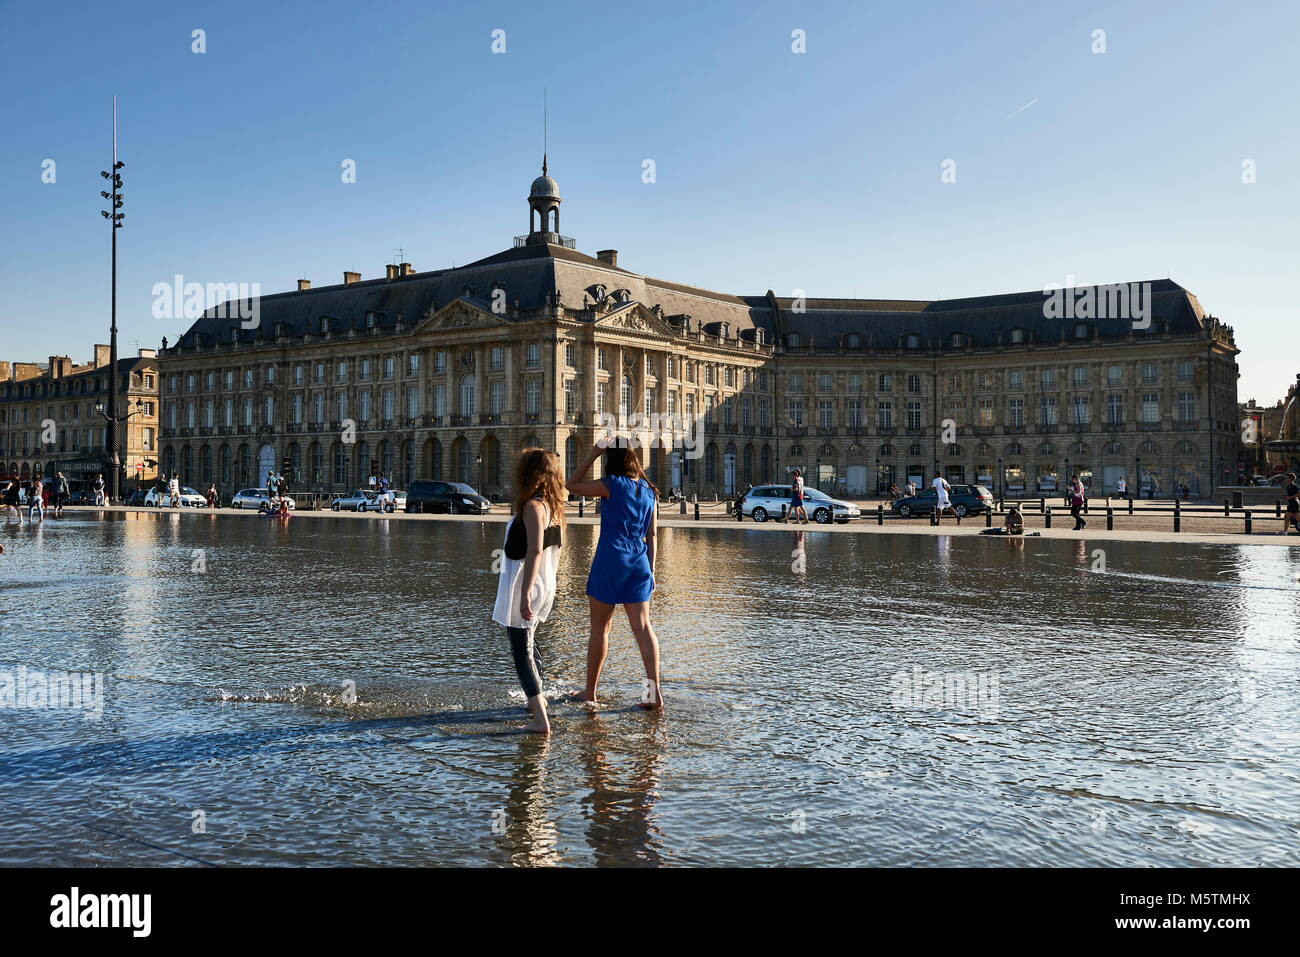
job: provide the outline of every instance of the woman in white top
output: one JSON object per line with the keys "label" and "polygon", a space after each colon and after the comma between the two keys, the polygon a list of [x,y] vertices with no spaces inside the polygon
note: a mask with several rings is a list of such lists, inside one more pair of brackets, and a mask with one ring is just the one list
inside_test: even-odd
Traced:
{"label": "woman in white top", "polygon": [[545,700],[541,688],[541,663],[534,640],[536,625],[547,618],[554,600],[564,518],[564,481],[557,454],[540,448],[527,448],[521,452],[515,484],[516,494],[512,518],[507,527],[493,620],[507,629],[516,670],[534,720],[521,728],[526,731],[549,734],[550,729]]}

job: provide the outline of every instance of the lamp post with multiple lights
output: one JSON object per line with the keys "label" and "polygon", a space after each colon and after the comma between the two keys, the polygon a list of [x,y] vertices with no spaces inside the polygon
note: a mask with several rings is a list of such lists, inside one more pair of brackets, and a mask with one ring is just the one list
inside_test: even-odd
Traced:
{"label": "lamp post with multiple lights", "polygon": [[121,416],[118,411],[118,390],[116,300],[117,231],[123,224],[124,214],[119,211],[123,204],[120,192],[122,184],[120,172],[125,164],[117,160],[116,113],[116,96],[113,100],[113,160],[111,171],[101,171],[101,177],[110,180],[112,191],[101,191],[101,197],[111,201],[111,210],[101,212],[111,225],[112,264],[109,395],[108,411],[97,405],[97,410],[107,421],[107,434],[105,467],[109,473],[109,503],[120,499],[120,473],[121,465],[118,447],[118,423],[127,419],[131,415]]}

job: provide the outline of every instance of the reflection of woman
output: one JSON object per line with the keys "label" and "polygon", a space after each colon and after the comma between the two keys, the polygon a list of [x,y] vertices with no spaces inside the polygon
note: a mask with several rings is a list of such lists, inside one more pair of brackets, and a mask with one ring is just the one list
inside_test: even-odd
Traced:
{"label": "reflection of woman", "polygon": [[[579,754],[585,770],[590,794],[581,800],[586,809],[587,827],[586,838],[596,865],[631,866],[655,866],[661,863],[662,836],[656,821],[655,808],[658,798],[658,778],[662,747],[658,741],[647,742],[632,752],[630,768],[621,741],[608,743],[609,729],[598,715],[590,725],[584,725]],[[619,758],[614,766],[606,755],[612,744]]]}
{"label": "reflection of woman", "polygon": [[[574,695],[579,700],[595,702],[597,684],[607,651],[608,636],[615,607],[622,604],[643,660],[648,686],[643,708],[661,708],[663,704],[659,678],[659,646],[649,617],[649,601],[654,589],[657,489],[644,474],[636,449],[619,444],[605,450],[598,441],[570,476],[565,486],[575,494],[606,499],[600,511],[600,534],[587,585],[591,619],[585,691]],[[589,481],[586,474],[604,451],[603,479]]]}

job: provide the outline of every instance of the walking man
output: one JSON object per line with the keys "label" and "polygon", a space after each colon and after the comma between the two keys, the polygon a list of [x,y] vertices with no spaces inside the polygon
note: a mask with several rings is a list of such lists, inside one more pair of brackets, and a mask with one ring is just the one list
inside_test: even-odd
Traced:
{"label": "walking man", "polygon": [[70,494],[68,483],[66,478],[61,471],[57,471],[54,486],[54,504],[55,516],[61,518],[63,514],[64,505]]}
{"label": "walking man", "polygon": [[98,473],[93,485],[94,493],[94,502],[97,507],[102,507],[105,505],[104,492],[105,485],[102,473]]}
{"label": "walking man", "polygon": [[1125,477],[1120,476],[1117,482],[1117,496],[1121,499],[1125,499],[1127,496],[1127,489]]}
{"label": "walking man", "polygon": [[178,474],[173,472],[168,483],[169,501],[170,507],[179,508],[181,503],[180,489],[179,485]]}

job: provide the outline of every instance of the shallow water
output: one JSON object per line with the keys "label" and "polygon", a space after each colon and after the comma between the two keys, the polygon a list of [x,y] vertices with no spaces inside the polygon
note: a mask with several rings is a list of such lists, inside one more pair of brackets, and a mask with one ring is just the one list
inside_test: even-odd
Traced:
{"label": "shallow water", "polygon": [[[0,864],[396,864],[1295,865],[1300,862],[1299,553],[1293,549],[745,530],[663,529],[654,616],[662,647],[666,714],[640,712],[640,662],[625,621],[615,621],[600,713],[555,701],[550,741],[514,732],[524,714],[504,635],[488,619],[497,579],[490,568],[504,525],[299,517],[286,525],[253,517],[136,513],[96,522],[85,513],[36,527],[0,526],[0,690],[22,670],[103,674],[103,715],[37,707],[0,709]],[[568,529],[555,612],[538,632],[552,694],[582,683],[587,621],[584,587],[596,530]]]}

